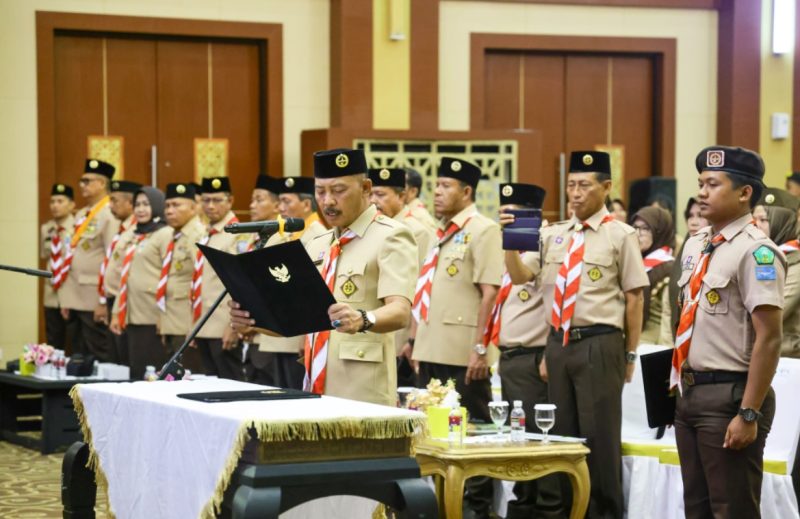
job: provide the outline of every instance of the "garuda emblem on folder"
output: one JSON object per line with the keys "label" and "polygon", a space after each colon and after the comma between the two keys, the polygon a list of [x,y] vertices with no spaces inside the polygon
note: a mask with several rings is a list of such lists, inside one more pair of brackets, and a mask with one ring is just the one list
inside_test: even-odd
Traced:
{"label": "garuda emblem on folder", "polygon": [[270,273],[278,282],[285,283],[289,281],[291,277],[288,270],[284,263],[280,265],[282,266],[273,268],[271,267],[267,267]]}

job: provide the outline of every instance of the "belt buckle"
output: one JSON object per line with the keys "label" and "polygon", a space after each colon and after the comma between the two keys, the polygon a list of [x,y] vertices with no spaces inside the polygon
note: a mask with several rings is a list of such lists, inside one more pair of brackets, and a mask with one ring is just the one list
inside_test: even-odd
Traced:
{"label": "belt buckle", "polygon": [[683,372],[682,377],[684,384],[688,386],[692,386],[695,384],[694,375],[693,373],[689,372]]}
{"label": "belt buckle", "polygon": [[574,340],[578,341],[582,339],[580,328],[570,329],[570,337],[573,341]]}

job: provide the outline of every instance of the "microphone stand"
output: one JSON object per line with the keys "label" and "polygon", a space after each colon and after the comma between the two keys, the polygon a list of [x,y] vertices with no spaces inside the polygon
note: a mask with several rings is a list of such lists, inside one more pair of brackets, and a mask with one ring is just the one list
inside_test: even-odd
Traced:
{"label": "microphone stand", "polygon": [[[180,347],[163,366],[158,375],[158,380],[165,380],[170,376],[177,380],[182,379],[186,371],[180,363],[180,360],[184,352],[228,293],[227,288],[223,290],[208,310],[197,322],[191,330]],[[266,227],[258,231],[259,238],[254,247],[254,251],[263,248],[270,236],[275,233],[278,229],[267,229]]]}
{"label": "microphone stand", "polygon": [[32,269],[12,266],[8,265],[0,264],[0,270],[6,270],[26,274],[32,276],[47,278],[52,278],[52,273],[48,271],[36,269]]}

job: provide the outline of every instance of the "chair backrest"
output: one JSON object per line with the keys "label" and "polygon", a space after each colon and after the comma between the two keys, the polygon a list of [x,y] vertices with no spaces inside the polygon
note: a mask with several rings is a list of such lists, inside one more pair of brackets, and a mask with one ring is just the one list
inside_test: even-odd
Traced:
{"label": "chair backrest", "polygon": [[800,403],[797,399],[800,394],[800,359],[781,357],[772,384],[776,397],[776,410],[771,429],[766,441],[764,460],[787,461],[787,474],[791,474],[796,456],[800,434]]}

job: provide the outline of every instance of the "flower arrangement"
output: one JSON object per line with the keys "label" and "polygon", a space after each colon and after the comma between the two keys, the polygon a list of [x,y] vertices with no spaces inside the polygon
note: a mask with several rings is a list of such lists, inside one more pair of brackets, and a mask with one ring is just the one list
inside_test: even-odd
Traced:
{"label": "flower arrangement", "polygon": [[30,343],[23,346],[23,361],[27,363],[34,364],[37,366],[43,366],[51,362],[56,351],[54,347],[46,344],[36,344]]}
{"label": "flower arrangement", "polygon": [[440,406],[448,394],[455,391],[455,381],[451,378],[444,384],[438,379],[433,378],[428,384],[425,390],[417,389],[411,392],[406,399],[406,407],[410,409],[416,409],[425,412],[428,407],[435,407]]}

